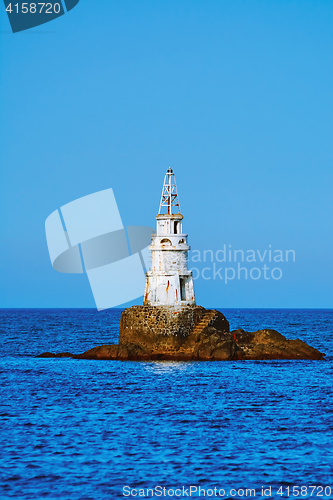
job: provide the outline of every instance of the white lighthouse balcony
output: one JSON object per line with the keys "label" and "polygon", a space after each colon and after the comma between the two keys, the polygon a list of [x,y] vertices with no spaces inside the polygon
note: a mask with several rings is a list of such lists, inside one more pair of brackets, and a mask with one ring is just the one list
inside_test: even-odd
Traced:
{"label": "white lighthouse balcony", "polygon": [[166,271],[162,270],[154,270],[148,271],[146,272],[146,276],[150,277],[157,276],[163,276],[161,277],[170,276],[181,276],[192,277],[192,271],[185,269],[180,269],[167,273]]}

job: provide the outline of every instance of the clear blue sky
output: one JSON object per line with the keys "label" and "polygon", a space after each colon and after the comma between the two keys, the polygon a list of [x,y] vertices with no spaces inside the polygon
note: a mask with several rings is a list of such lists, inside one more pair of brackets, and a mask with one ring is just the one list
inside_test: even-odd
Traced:
{"label": "clear blue sky", "polygon": [[0,6],[1,36],[1,200],[0,307],[95,307],[86,275],[64,275],[52,270],[45,241],[44,221],[50,213],[64,204],[82,196],[110,187],[114,189],[124,224],[154,226],[165,169],[171,166],[176,174],[184,223],[192,249],[222,249],[224,244],[240,249],[295,249],[296,263],[282,263],[283,277],[279,280],[234,280],[226,285],[223,281],[197,279],[195,283],[197,302],[208,307],[333,307],[332,231],[333,197],[332,140],[333,118],[333,4],[331,0],[82,0],[71,12],[49,23],[26,32],[11,34],[4,7]]}

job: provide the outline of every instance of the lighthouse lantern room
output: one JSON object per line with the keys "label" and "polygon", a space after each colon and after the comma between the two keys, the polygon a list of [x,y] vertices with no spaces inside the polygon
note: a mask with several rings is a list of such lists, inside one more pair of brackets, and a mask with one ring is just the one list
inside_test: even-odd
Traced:
{"label": "lighthouse lantern room", "polygon": [[184,234],[182,229],[183,217],[180,212],[180,208],[175,178],[173,171],[170,167],[166,172],[163,186],[159,212],[156,218],[157,222],[157,229],[156,233],[152,234],[151,244],[149,247],[151,254],[151,270],[147,272],[144,299],[144,305],[159,306],[180,306],[195,305],[195,299],[192,272],[187,269],[188,255],[190,248],[187,243],[187,234]]}

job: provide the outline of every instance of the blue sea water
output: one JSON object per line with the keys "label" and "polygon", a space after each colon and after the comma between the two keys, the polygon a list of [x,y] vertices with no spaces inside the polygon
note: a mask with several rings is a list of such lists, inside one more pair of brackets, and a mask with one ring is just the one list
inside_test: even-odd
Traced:
{"label": "blue sea water", "polygon": [[[1,444],[0,448],[1,472],[0,498],[34,499],[38,498],[96,500],[128,498],[126,486],[136,489],[137,496],[156,486],[166,487],[166,491],[156,490],[155,498],[170,498],[172,488],[176,498],[186,498],[192,485],[192,498],[199,494],[193,489],[201,487],[201,498],[222,498],[214,493],[223,488],[226,497],[247,498],[246,489],[255,489],[256,497],[264,498],[262,488],[272,487],[272,498],[284,498],[289,497],[312,498],[333,498],[333,401],[332,390],[333,358],[332,354],[333,310],[223,310],[233,329],[240,327],[251,331],[265,327],[273,328],[290,338],[299,338],[328,354],[326,361],[160,362],[129,362],[76,360],[64,358],[44,359],[33,357],[43,351],[79,353],[97,345],[117,342],[121,310],[22,310],[0,310],[1,355],[0,362]],[[307,486],[306,490],[293,490],[293,486]],[[284,496],[276,494],[281,485]]]}

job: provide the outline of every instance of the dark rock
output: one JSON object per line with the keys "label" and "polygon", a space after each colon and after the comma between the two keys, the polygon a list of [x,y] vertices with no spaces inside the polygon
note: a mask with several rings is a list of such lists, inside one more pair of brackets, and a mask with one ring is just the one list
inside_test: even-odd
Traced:
{"label": "dark rock", "polygon": [[294,340],[288,340],[277,331],[269,329],[255,331],[253,332],[246,332],[242,330],[235,331],[237,344],[241,348],[240,359],[251,359],[255,360],[260,359],[322,359],[325,355],[316,349],[310,346],[298,339]]}
{"label": "dark rock", "polygon": [[89,350],[79,355],[72,355],[68,353],[53,354],[46,352],[37,357],[72,357],[76,359],[88,359],[132,361],[164,360],[187,361],[195,360],[206,361],[292,359],[308,359],[317,360],[324,359],[325,354],[299,340],[288,340],[277,331],[268,329],[251,332],[247,332],[241,329],[230,332],[229,323],[222,313],[216,310],[207,310],[199,306],[188,306],[183,308],[140,306],[134,306],[123,311],[121,317],[119,333],[119,345],[102,345]]}
{"label": "dark rock", "polygon": [[68,357],[70,358],[74,356],[72,354],[68,352],[58,353],[57,354],[49,352],[45,352],[35,357],[44,358],[59,358]]}
{"label": "dark rock", "polygon": [[98,359],[103,360],[108,359],[117,359],[118,351],[118,345],[101,345],[103,346],[98,346],[91,349],[79,355],[74,355],[73,358],[78,359]]}

